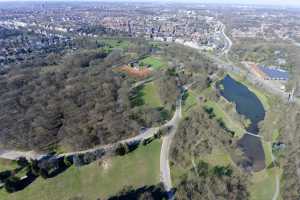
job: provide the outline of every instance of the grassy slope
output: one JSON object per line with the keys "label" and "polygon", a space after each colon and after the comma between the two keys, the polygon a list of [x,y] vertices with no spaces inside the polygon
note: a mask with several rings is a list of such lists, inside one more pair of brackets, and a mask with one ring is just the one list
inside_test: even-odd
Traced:
{"label": "grassy slope", "polygon": [[197,95],[194,93],[190,91],[188,92],[188,96],[184,103],[183,107],[182,108],[183,116],[187,116],[190,111],[191,111],[193,107],[197,105],[198,100],[197,99]]}
{"label": "grassy slope", "polygon": [[269,169],[266,169],[260,172],[254,173],[254,174],[251,180],[252,180],[252,184],[250,187],[251,200],[271,200],[275,192],[276,184],[275,179],[276,174],[281,174],[281,169],[277,168],[273,168]]}
{"label": "grassy slope", "polygon": [[238,124],[240,123],[234,122],[234,120],[227,114],[226,113],[219,104],[213,101],[207,101],[205,104],[205,106],[212,108],[213,108],[214,112],[216,116],[216,118],[221,118],[226,125],[229,129],[235,131],[237,137],[241,137],[245,132],[245,129]]}
{"label": "grassy slope", "polygon": [[108,169],[104,169],[103,166],[100,166],[95,162],[91,164],[80,168],[76,168],[73,166],[63,173],[53,178],[45,180],[41,178],[39,178],[24,190],[13,194],[8,194],[2,190],[0,190],[0,199],[12,200],[16,200],[20,199],[25,200],[66,200],[76,196],[81,196],[88,200],[93,200],[100,197],[102,199],[112,195],[118,192],[125,186],[131,185],[136,188],[142,186],[156,184],[159,182],[159,158],[161,142],[159,141],[155,141],[147,146],[142,146],[135,151],[123,157],[114,157],[108,162],[110,163]]}
{"label": "grassy slope", "polygon": [[213,149],[212,153],[201,158],[203,160],[208,163],[212,165],[219,165],[221,166],[234,165],[232,160],[230,156],[226,151],[221,149],[221,148],[218,147]]}
{"label": "grassy slope", "polygon": [[161,58],[152,56],[150,56],[140,61],[140,64],[147,65],[151,66],[151,68],[157,70],[162,68],[166,66],[167,65]]}
{"label": "grassy slope", "polygon": [[143,92],[144,96],[143,97],[145,104],[146,104],[152,107],[158,107],[162,106],[162,104],[158,93],[158,89],[155,83],[151,82],[151,83],[146,84],[144,88],[143,87]]}
{"label": "grassy slope", "polygon": [[8,160],[4,159],[0,159],[0,172],[7,170],[12,170],[16,168],[17,166],[17,164],[13,161]]}
{"label": "grassy slope", "polygon": [[[277,174],[281,175],[282,171],[281,169],[277,167],[273,167],[273,168],[267,168],[264,170],[260,172],[254,173],[254,174],[251,180],[253,184],[250,186],[251,199],[256,200],[265,199],[269,199],[271,200],[274,194],[276,185],[276,176]],[[271,143],[269,142],[263,142],[263,147],[265,152],[266,160],[266,166],[269,167],[272,162],[271,152],[272,150]]]}
{"label": "grassy slope", "polygon": [[121,40],[106,38],[108,39],[103,39],[99,40],[106,44],[112,46],[110,47],[116,48],[127,49],[131,44],[128,40],[120,39]]}

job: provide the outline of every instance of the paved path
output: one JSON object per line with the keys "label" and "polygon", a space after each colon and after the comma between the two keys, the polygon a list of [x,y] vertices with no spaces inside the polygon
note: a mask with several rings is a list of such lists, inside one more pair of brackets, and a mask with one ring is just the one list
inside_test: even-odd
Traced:
{"label": "paved path", "polygon": [[69,156],[81,154],[87,153],[92,152],[90,153],[94,152],[99,149],[99,150],[101,149],[108,150],[112,148],[116,145],[120,143],[132,143],[137,142],[148,139],[152,137],[159,131],[159,127],[154,127],[156,128],[150,128],[146,131],[143,133],[138,135],[131,138],[126,139],[119,141],[118,142],[106,145],[97,146],[93,148],[81,151],[78,151],[70,152],[58,155],[57,157]]}
{"label": "paved path", "polygon": [[253,136],[259,138],[263,139],[263,136],[257,134],[249,133],[251,132],[246,132],[245,134]]}
{"label": "paved path", "polygon": [[[131,138],[125,139],[112,144],[102,145],[97,146],[93,148],[81,151],[77,151],[60,154],[56,156],[57,158],[65,156],[70,156],[74,155],[87,153],[102,149],[107,150],[111,149],[116,145],[120,143],[128,143],[140,141],[153,137],[158,131],[160,127],[154,127],[156,128],[151,128],[146,131],[143,133],[138,135]],[[43,157],[47,156],[47,154],[39,154],[33,151],[22,151],[10,150],[0,149],[0,158],[11,160],[16,160],[21,157],[24,157],[30,160],[31,159],[35,159],[39,160]]]}
{"label": "paved path", "polygon": [[10,150],[0,149],[0,158],[5,159],[12,160],[16,160],[20,157],[24,157],[28,159],[28,160],[33,159],[39,159],[44,156],[46,155],[44,154],[39,154],[33,151],[24,151]]}
{"label": "paved path", "polygon": [[170,127],[172,127],[170,133],[162,138],[162,144],[160,158],[160,164],[161,182],[162,182],[164,186],[166,191],[169,192],[172,190],[172,184],[170,170],[169,161],[169,157],[171,144],[177,130],[178,126],[179,123],[182,117],[181,108],[182,95],[181,94],[178,100],[177,98],[176,106],[176,110],[172,119],[167,123],[163,126]]}
{"label": "paved path", "polygon": [[[172,190],[173,187],[172,184],[170,169],[169,161],[170,149],[172,142],[173,139],[177,131],[180,122],[182,118],[182,101],[183,93],[181,93],[176,102],[176,110],[172,119],[162,127],[172,127],[172,128],[168,135],[165,135],[162,139],[162,144],[160,158],[160,172],[161,174],[160,179],[169,195],[169,199],[174,199],[174,193]],[[182,87],[185,91],[189,89],[192,85],[196,83],[196,80],[195,82],[182,86]]]}
{"label": "paved path", "polygon": [[[280,174],[277,174],[276,172],[275,182],[276,186],[275,187],[275,191],[273,195],[272,200],[278,200],[280,192]],[[272,148],[271,149],[271,156],[274,167],[276,165],[275,161],[275,157],[273,153]]]}

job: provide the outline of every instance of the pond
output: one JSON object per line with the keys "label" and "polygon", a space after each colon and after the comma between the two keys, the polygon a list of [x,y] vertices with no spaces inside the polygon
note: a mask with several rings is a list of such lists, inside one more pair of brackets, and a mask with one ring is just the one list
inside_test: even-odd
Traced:
{"label": "pond", "polygon": [[[228,75],[217,84],[217,89],[218,88],[222,96],[230,102],[235,103],[237,112],[242,115],[249,119],[251,123],[246,130],[252,134],[259,135],[259,130],[258,125],[260,121],[264,120],[265,116],[265,110],[261,102],[256,95],[245,86]],[[259,171],[265,168],[265,157],[263,147],[260,138],[248,134],[244,134],[244,136],[239,140],[238,145],[245,154],[246,158],[242,163],[243,167],[255,171]]]}

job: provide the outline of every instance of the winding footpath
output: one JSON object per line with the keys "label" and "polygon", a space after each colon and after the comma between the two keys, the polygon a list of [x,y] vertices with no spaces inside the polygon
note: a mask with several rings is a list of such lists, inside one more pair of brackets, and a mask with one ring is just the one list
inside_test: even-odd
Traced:
{"label": "winding footpath", "polygon": [[[57,158],[65,156],[70,156],[87,153],[91,153],[96,151],[99,150],[107,150],[111,149],[115,146],[120,143],[132,143],[137,142],[148,139],[152,137],[159,131],[159,127],[154,127],[156,128],[150,128],[146,131],[145,132],[131,138],[125,139],[112,144],[103,145],[97,146],[93,148],[81,151],[77,151],[60,154],[56,156]],[[31,159],[36,159],[38,160],[48,155],[46,154],[39,154],[33,151],[22,151],[10,150],[0,149],[0,158],[5,159],[12,160],[16,160],[21,157],[24,157],[30,160]]]}
{"label": "winding footpath", "polygon": [[196,83],[196,81],[189,84],[182,86],[183,91],[179,96],[176,101],[176,110],[172,119],[162,127],[172,127],[169,133],[162,138],[162,144],[160,156],[160,181],[163,183],[164,187],[168,194],[168,198],[171,200],[174,199],[175,194],[173,189],[171,175],[170,171],[169,158],[172,141],[177,131],[180,122],[182,118],[182,99],[184,92],[188,90],[192,85]]}
{"label": "winding footpath", "polygon": [[164,125],[166,127],[172,127],[169,133],[162,138],[162,144],[160,156],[160,164],[161,182],[162,182],[164,186],[166,191],[170,193],[172,192],[172,185],[170,169],[169,162],[169,157],[171,144],[177,130],[180,121],[182,117],[182,113],[181,109],[182,105],[182,93],[178,99],[177,98],[176,105],[176,110],[173,117],[169,122]]}

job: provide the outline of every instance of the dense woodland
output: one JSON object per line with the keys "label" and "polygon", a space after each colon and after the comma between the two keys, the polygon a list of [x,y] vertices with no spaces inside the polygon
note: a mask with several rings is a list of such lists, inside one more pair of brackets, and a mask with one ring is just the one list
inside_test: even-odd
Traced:
{"label": "dense woodland", "polygon": [[1,145],[12,148],[42,150],[58,149],[62,145],[64,150],[79,149],[84,149],[99,144],[105,144],[117,141],[137,134],[141,125],[132,116],[133,111],[129,100],[130,85],[134,81],[121,74],[116,73],[111,69],[115,64],[126,63],[131,59],[127,54],[127,52],[143,55],[149,51],[150,46],[140,45],[138,40],[130,49],[118,49],[95,41],[83,40],[77,40],[77,46],[79,50],[63,55],[50,54],[44,64],[38,61],[32,65],[25,63],[14,66],[0,76],[1,94],[0,110],[1,114],[0,125],[1,130],[0,135]]}
{"label": "dense woodland", "polygon": [[245,183],[247,182],[246,178],[237,171],[234,171],[232,167],[228,166],[212,166],[207,163],[200,161],[194,168],[190,169],[179,184],[177,188],[176,195],[177,199],[186,200],[198,199],[201,200],[225,200],[229,199],[236,200],[240,199],[241,200],[249,199],[249,195]]}
{"label": "dense woodland", "polygon": [[247,191],[247,180],[245,176],[240,173],[240,171],[230,166],[212,166],[204,162],[198,161],[200,157],[211,153],[214,147],[225,148],[228,152],[232,152],[234,154],[239,154],[235,150],[235,143],[230,133],[223,128],[217,120],[211,118],[208,113],[205,112],[203,108],[198,108],[190,114],[190,116],[183,120],[181,123],[173,144],[172,147],[171,161],[174,166],[185,169],[189,169],[181,179],[177,187],[176,196],[180,199],[248,199],[249,195]]}
{"label": "dense woodland", "polygon": [[[129,119],[127,94],[128,86],[123,78],[114,74],[110,68],[111,57],[102,52],[89,52],[66,56],[63,60],[63,65],[39,68],[14,69],[1,77],[1,119],[0,124],[1,130],[1,142],[7,146],[16,147],[24,149],[46,149],[59,142],[75,149],[86,148],[93,145],[105,143],[136,134],[138,129],[138,124]],[[95,66],[89,66],[90,60],[103,59],[102,63]]]}
{"label": "dense woodland", "polygon": [[299,136],[300,128],[300,110],[298,105],[289,105],[285,107],[284,112],[281,112],[281,117],[280,122],[282,128],[280,130],[281,135],[278,140],[286,144],[286,149],[281,150],[278,154],[277,152],[278,162],[283,168],[283,172],[282,181],[285,184],[281,184],[282,198],[287,200],[291,200],[299,198],[300,194],[300,173],[299,169],[300,165],[300,153],[299,155],[300,147],[300,134]]}

